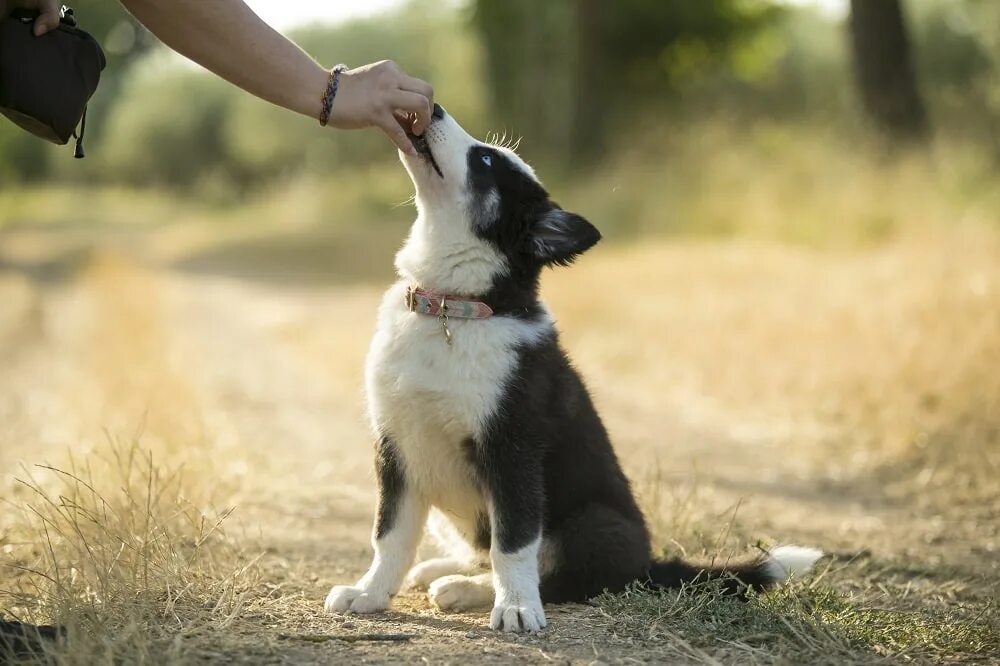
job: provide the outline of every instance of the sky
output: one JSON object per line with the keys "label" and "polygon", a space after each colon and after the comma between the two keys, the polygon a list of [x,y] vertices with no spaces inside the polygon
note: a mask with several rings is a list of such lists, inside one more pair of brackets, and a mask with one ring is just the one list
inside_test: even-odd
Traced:
{"label": "sky", "polygon": [[841,19],[847,16],[848,10],[849,0],[779,0],[780,3],[797,6],[815,6],[819,8],[823,14],[835,19]]}
{"label": "sky", "polygon": [[335,23],[356,17],[380,13],[382,11],[402,4],[402,0],[245,0],[247,5],[267,23],[273,27],[281,30],[300,25],[314,22]]}
{"label": "sky", "polygon": [[[402,4],[405,0],[246,0],[247,4],[268,24],[280,30],[312,22],[335,23],[351,18],[375,14]],[[847,12],[848,0],[778,0],[789,5],[816,5],[826,14],[833,18],[843,18]]]}

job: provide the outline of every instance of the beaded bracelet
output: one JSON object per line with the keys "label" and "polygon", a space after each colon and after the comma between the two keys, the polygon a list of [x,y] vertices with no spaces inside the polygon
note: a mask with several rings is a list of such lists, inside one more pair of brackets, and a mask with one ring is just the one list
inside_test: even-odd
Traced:
{"label": "beaded bracelet", "polygon": [[338,90],[340,74],[349,68],[343,64],[339,64],[331,70],[329,76],[326,88],[321,100],[321,109],[319,117],[319,122],[322,127],[328,124],[334,100]]}

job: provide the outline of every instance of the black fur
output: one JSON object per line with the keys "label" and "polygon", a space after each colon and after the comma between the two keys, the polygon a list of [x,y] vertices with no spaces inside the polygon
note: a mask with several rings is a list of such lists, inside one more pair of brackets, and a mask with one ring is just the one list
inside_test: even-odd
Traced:
{"label": "black fur", "polygon": [[674,588],[694,582],[703,582],[711,580],[720,580],[723,591],[742,598],[748,589],[761,590],[767,589],[778,582],[768,571],[761,560],[739,563],[734,563],[716,567],[701,567],[690,564],[678,559],[665,561],[653,561],[648,579],[655,587]]}
{"label": "black fur", "polygon": [[[470,211],[473,219],[478,220],[475,233],[505,254],[510,272],[504,279],[495,281],[490,291],[481,296],[497,314],[522,318],[540,317],[543,313],[538,298],[538,283],[542,268],[553,263],[567,263],[600,240],[600,232],[581,217],[574,216],[577,226],[566,230],[567,239],[575,231],[578,237],[555,252],[544,255],[539,254],[539,241],[543,235],[550,235],[542,223],[549,216],[563,211],[551,200],[544,188],[509,160],[505,153],[488,146],[475,146],[468,153],[468,185],[478,203],[489,201],[494,191],[499,198],[498,215],[488,217],[485,210]],[[482,159],[485,154],[491,158],[491,165],[487,166]]]}
{"label": "black fur", "polygon": [[[633,581],[645,581],[651,585],[672,587],[699,579],[722,578],[727,589],[737,593],[748,586],[765,587],[773,583],[760,562],[734,567],[704,569],[678,561],[654,562],[647,527],[585,385],[552,334],[546,341],[519,349],[519,362],[483,435],[466,451],[493,508],[496,544],[504,552],[515,552],[543,534],[555,555],[550,568],[541,578],[542,602],[581,601],[607,590],[620,590]],[[600,232],[582,217],[567,212],[551,201],[544,188],[497,149],[478,145],[468,151],[469,184],[481,209],[469,211],[477,234],[505,255],[509,270],[495,279],[489,292],[480,296],[498,315],[535,319],[544,316],[538,293],[541,270],[547,266],[568,264],[600,240]],[[476,547],[489,549],[490,539],[477,530]],[[498,208],[488,205],[499,198]]]}
{"label": "black fur", "polygon": [[[485,484],[501,526],[513,521],[520,526],[515,535],[499,534],[501,548],[508,552],[526,544],[541,530],[557,548],[556,565],[550,575],[542,579],[542,601],[579,601],[607,589],[619,589],[648,573],[650,552],[649,539],[642,516],[612,449],[604,427],[583,384],[553,336],[541,344],[521,349],[518,369],[506,387],[505,395],[479,444],[481,455],[493,463]],[[496,486],[506,490],[500,498],[493,491]],[[526,517],[538,521],[527,525]]]}
{"label": "black fur", "polygon": [[492,532],[488,515],[484,513],[478,513],[476,519],[476,531],[473,543],[480,551],[489,552],[492,540]]}
{"label": "black fur", "polygon": [[46,625],[33,625],[0,619],[0,663],[14,663],[22,659],[27,663],[37,660],[45,662],[44,656],[48,654],[47,648],[65,637],[66,629],[60,626]]}
{"label": "black fur", "polygon": [[406,484],[402,462],[395,445],[390,438],[383,436],[376,443],[375,467],[378,489],[378,494],[375,524],[375,532],[376,538],[380,539],[393,527]]}

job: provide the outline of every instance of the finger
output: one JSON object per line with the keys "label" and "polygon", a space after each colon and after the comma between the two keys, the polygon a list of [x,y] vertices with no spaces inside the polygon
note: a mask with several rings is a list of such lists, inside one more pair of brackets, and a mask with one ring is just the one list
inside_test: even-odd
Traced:
{"label": "finger", "polygon": [[60,22],[60,11],[59,6],[56,0],[45,0],[39,4],[40,15],[35,19],[33,26],[33,32],[35,36],[40,36],[58,27]]}
{"label": "finger", "polygon": [[418,153],[401,125],[393,114],[387,114],[378,118],[377,125],[396,146],[400,150],[412,156],[416,156]]}
{"label": "finger", "polygon": [[427,98],[432,105],[433,103],[434,91],[430,84],[420,79],[403,74],[400,78],[399,88],[401,89],[420,94]]}
{"label": "finger", "polygon": [[393,111],[398,114],[416,114],[416,119],[412,124],[412,132],[419,135],[430,125],[432,109],[430,99],[420,94],[403,90],[398,90],[391,94],[389,101]]}

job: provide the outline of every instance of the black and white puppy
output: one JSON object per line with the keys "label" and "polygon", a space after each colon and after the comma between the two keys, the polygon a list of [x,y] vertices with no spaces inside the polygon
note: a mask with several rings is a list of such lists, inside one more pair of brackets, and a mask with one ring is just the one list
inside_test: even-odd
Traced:
{"label": "black and white puppy", "polygon": [[700,578],[720,577],[734,592],[746,587],[766,588],[810,568],[821,552],[787,545],[748,565],[708,569],[677,561],[654,561],[646,525],[583,382],[560,347],[551,316],[539,298],[539,275],[546,266],[565,265],[600,240],[600,233],[585,219],[553,203],[529,166],[510,150],[475,140],[436,104],[432,123],[420,142],[422,155],[401,157],[416,187],[417,218],[396,262],[400,280],[385,293],[366,366],[367,407],[377,441],[375,458],[379,495],[373,533],[374,559],[367,573],[352,586],[334,586],[325,601],[328,611],[366,613],[385,610],[403,584],[432,509],[431,531],[449,556],[423,562],[409,571],[409,585],[428,588],[431,600],[447,611],[493,606],[489,626],[508,631],[536,631],[546,626],[543,603],[581,601],[607,590],[616,591],[637,580],[656,586],[676,586]]}

